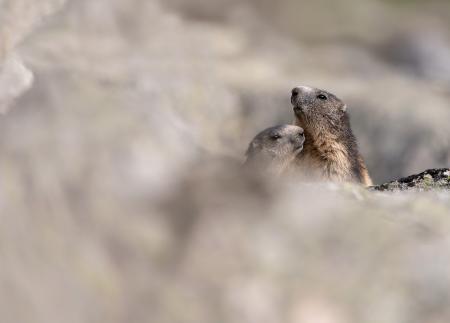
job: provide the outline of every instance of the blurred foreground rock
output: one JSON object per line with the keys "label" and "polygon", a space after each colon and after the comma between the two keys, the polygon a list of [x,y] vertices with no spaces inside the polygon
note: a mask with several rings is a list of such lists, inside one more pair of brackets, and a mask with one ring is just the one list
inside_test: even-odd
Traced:
{"label": "blurred foreground rock", "polygon": [[0,113],[5,113],[14,101],[16,99],[32,86],[33,79],[33,75],[31,71],[25,67],[19,56],[10,55],[6,60],[0,63]]}
{"label": "blurred foreground rock", "polygon": [[2,256],[0,302],[1,318],[6,322],[42,323],[53,322],[105,322],[206,323],[219,321],[227,323],[308,323],[319,321],[337,323],[380,322],[388,323],[409,322],[447,322],[450,317],[450,218],[450,194],[430,192],[404,194],[389,194],[370,192],[359,186],[327,184],[302,184],[287,178],[276,180],[243,173],[239,166],[227,160],[198,159],[192,164],[189,171],[179,176],[172,189],[155,200],[137,190],[130,190],[130,178],[124,177],[116,188],[111,181],[120,165],[111,165],[100,174],[87,174],[79,178],[63,178],[51,165],[45,166],[39,158],[34,160],[40,171],[30,173],[22,152],[18,167],[2,160],[2,167],[9,169],[1,191],[0,210],[2,222],[0,229],[0,252]]}
{"label": "blurred foreground rock", "polygon": [[53,13],[63,5],[66,0],[44,0],[40,1],[24,0],[0,0],[0,113],[5,113],[15,100],[26,91],[30,88],[33,82],[33,74],[24,64],[20,56],[15,51],[17,46],[44,18]]}

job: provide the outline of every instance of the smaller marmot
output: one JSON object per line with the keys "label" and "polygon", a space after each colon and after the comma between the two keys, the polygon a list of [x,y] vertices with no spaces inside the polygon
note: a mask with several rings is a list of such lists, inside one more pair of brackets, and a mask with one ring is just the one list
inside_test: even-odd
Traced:
{"label": "smaller marmot", "polygon": [[324,90],[303,86],[299,86],[292,90],[291,102],[293,106],[295,117],[295,124],[303,128],[306,139],[302,153],[295,160],[294,167],[299,169],[302,173],[323,179],[341,182],[357,182],[367,186],[373,185],[362,157],[359,153],[357,143],[350,126],[350,121],[346,109],[346,105],[334,95]]}
{"label": "smaller marmot", "polygon": [[245,167],[249,167],[253,170],[266,172],[267,171],[274,175],[279,175],[289,166],[290,166],[297,156],[302,150],[305,139],[302,128],[294,125],[280,125],[265,129],[257,135],[251,142],[246,153],[247,158],[244,165]]}

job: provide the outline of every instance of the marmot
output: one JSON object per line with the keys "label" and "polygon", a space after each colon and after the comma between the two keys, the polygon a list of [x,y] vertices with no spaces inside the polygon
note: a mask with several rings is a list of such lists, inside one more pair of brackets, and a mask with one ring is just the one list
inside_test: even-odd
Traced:
{"label": "marmot", "polygon": [[349,116],[346,111],[346,105],[334,95],[324,90],[303,86],[299,86],[292,90],[291,102],[293,106],[295,117],[295,124],[303,128],[306,139],[302,153],[296,159],[294,165],[295,169],[301,168],[303,173],[309,174],[324,179],[341,182],[345,181],[362,183],[363,185],[370,186],[372,182],[362,157],[358,150],[357,143],[350,126]]}
{"label": "marmot", "polygon": [[288,167],[292,164],[297,156],[302,150],[305,139],[302,128],[294,125],[280,125],[265,129],[257,135],[251,142],[246,153],[247,158],[244,164],[245,167],[251,167],[252,170],[267,171],[274,175],[279,175]]}

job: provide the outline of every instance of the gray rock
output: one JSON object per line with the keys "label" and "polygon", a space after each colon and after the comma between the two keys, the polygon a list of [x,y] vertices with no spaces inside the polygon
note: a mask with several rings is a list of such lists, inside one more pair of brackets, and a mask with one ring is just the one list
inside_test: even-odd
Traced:
{"label": "gray rock", "polygon": [[439,169],[429,169],[423,172],[406,177],[376,186],[372,186],[371,189],[379,191],[396,191],[415,190],[424,191],[440,189],[450,189],[450,168],[441,168]]}

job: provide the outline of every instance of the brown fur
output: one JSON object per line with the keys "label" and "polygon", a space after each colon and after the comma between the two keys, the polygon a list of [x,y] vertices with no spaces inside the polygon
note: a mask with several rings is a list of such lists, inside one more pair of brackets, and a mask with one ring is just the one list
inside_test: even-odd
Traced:
{"label": "brown fur", "polygon": [[[304,87],[300,87],[293,90],[292,101],[296,115],[295,124],[303,128],[305,133],[305,141],[303,150],[295,160],[295,169],[301,169],[303,173],[316,178],[341,182],[357,182],[367,186],[373,185],[362,157],[359,153],[355,138],[351,130],[345,104],[332,94],[322,90]],[[325,95],[326,101],[318,98],[319,93]]]}

